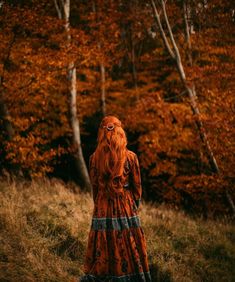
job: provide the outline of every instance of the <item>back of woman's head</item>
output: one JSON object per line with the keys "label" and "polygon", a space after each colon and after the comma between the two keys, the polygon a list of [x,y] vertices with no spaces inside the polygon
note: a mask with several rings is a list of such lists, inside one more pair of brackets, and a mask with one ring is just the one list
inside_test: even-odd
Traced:
{"label": "back of woman's head", "polygon": [[122,175],[123,174],[125,159],[126,161],[126,151],[127,139],[120,120],[114,116],[107,116],[103,118],[100,124],[97,141],[98,141],[97,147],[94,153],[94,159],[95,165],[98,170],[102,180],[111,183],[113,179]]}

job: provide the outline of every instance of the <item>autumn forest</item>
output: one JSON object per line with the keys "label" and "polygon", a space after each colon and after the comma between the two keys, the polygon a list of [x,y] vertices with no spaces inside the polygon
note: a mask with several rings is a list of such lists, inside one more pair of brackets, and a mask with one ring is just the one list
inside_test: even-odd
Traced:
{"label": "autumn forest", "polygon": [[109,114],[117,116],[122,122],[128,138],[128,148],[136,152],[140,161],[144,198],[159,203],[164,202],[170,205],[201,214],[206,217],[224,214],[234,214],[235,150],[235,98],[234,94],[235,86],[235,13],[233,1],[209,0],[128,0],[93,0],[89,1],[49,0],[9,0],[0,2],[0,171],[3,177],[18,177],[30,179],[48,177],[77,182],[86,192],[91,189],[87,168],[89,157],[96,147],[97,129],[103,116]]}

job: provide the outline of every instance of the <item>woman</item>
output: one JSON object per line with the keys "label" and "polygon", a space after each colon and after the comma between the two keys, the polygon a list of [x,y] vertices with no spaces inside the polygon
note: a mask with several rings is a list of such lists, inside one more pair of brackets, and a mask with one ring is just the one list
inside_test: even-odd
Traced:
{"label": "woman", "polygon": [[100,125],[98,135],[98,144],[95,152],[91,155],[89,163],[89,171],[93,189],[94,208],[91,229],[89,235],[84,267],[85,274],[80,281],[117,281],[121,282],[130,281],[136,282],[141,281],[151,281],[146,250],[146,243],[143,231],[140,225],[139,217],[137,215],[142,193],[139,163],[136,154],[126,148],[127,142],[126,136],[121,124],[120,120],[113,116],[105,116]]}

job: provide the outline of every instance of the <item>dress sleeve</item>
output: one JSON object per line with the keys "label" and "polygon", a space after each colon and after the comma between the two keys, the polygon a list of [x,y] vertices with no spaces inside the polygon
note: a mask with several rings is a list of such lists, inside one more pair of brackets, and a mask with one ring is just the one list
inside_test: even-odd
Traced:
{"label": "dress sleeve", "polygon": [[141,199],[142,193],[141,176],[140,172],[140,168],[138,158],[136,154],[135,153],[132,167],[131,178],[132,182],[131,189],[133,194],[134,200],[136,204],[137,208],[139,207]]}
{"label": "dress sleeve", "polygon": [[92,189],[93,201],[95,201],[98,191],[98,173],[96,167],[94,166],[93,159],[93,155],[91,155],[89,159],[89,174],[92,186]]}

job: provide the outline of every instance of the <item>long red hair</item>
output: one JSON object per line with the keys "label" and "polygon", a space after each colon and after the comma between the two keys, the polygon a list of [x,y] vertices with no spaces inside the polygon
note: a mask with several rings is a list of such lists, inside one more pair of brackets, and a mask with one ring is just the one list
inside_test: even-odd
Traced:
{"label": "long red hair", "polygon": [[[99,175],[99,184],[104,187],[108,187],[108,190],[115,188],[119,181],[122,181],[122,177],[127,154],[127,150],[126,146],[127,144],[127,140],[126,135],[121,122],[117,117],[113,116],[107,116],[103,118],[100,124],[99,131],[98,129],[97,147],[94,153],[93,158],[95,166],[98,171]],[[114,181],[116,178],[117,182]]]}

